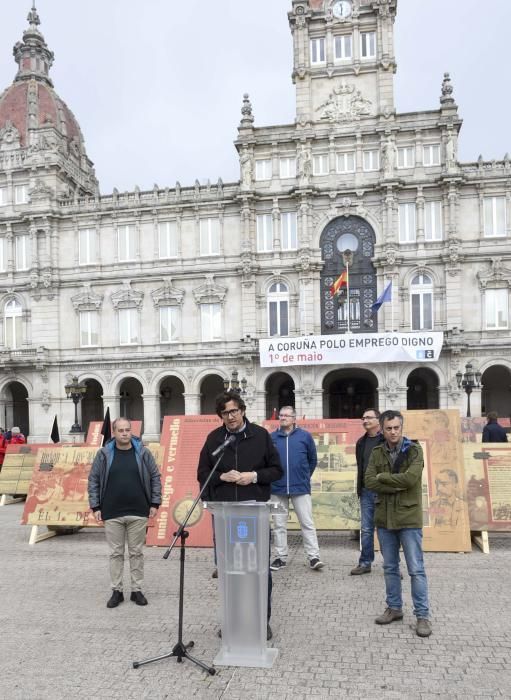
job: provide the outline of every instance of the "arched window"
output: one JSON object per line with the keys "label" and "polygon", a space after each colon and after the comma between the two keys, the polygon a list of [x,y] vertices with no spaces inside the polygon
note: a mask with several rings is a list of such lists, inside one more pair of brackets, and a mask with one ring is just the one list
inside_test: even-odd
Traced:
{"label": "arched window", "polygon": [[287,285],[281,282],[277,282],[270,286],[267,299],[268,311],[268,331],[270,336],[286,336],[289,332],[289,294]]}
{"label": "arched window", "polygon": [[13,349],[19,348],[22,343],[22,306],[17,300],[11,299],[4,305],[4,343],[6,347]]}
{"label": "arched window", "polygon": [[413,278],[411,282],[410,294],[411,304],[411,330],[431,330],[433,327],[433,280],[428,274],[420,273]]}

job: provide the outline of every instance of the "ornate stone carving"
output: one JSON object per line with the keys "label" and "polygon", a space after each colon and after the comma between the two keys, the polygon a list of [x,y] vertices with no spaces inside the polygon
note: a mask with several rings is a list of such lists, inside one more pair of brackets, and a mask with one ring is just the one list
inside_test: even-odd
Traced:
{"label": "ornate stone carving", "polygon": [[441,91],[440,102],[442,106],[455,106],[455,101],[453,97],[453,86],[450,77],[450,73],[444,73]]}
{"label": "ornate stone carving", "polygon": [[385,142],[382,147],[382,151],[381,166],[385,177],[392,177],[394,173],[394,169],[396,164],[396,148],[394,140],[390,135]]}
{"label": "ornate stone carving", "polygon": [[243,102],[242,106],[241,111],[242,116],[240,124],[241,127],[248,128],[252,127],[254,122],[254,118],[252,110],[252,105],[249,98],[249,94],[245,93],[243,96]]}
{"label": "ornate stone carving", "polygon": [[50,187],[45,184],[40,178],[37,178],[35,184],[33,188],[29,190],[29,193],[31,201],[38,201],[50,199],[54,196],[54,190]]}
{"label": "ornate stone carving", "polygon": [[101,307],[103,299],[103,295],[99,295],[92,291],[89,284],[84,284],[84,291],[83,291],[71,297],[71,301],[75,310],[78,311],[88,311],[99,310]]}
{"label": "ornate stone carving", "polygon": [[144,294],[141,292],[136,291],[131,288],[131,284],[129,281],[124,284],[124,288],[116,292],[111,294],[110,298],[115,309],[128,308],[132,308],[134,307],[140,309],[141,307]]}
{"label": "ornate stone carving", "polygon": [[151,292],[151,294],[155,307],[166,306],[181,306],[183,302],[185,291],[172,286],[170,278],[163,284],[163,286]]}
{"label": "ornate stone carving", "polygon": [[364,98],[360,90],[355,85],[346,83],[343,79],[336,88],[334,88],[328,99],[315,110],[320,113],[320,119],[328,121],[331,123],[340,123],[355,120],[365,115],[369,115],[371,111],[372,103],[369,99]]}
{"label": "ornate stone carving", "polygon": [[492,257],[489,262],[489,269],[484,272],[478,271],[477,276],[479,283],[480,289],[485,289],[488,287],[511,287],[511,269],[503,266],[501,257]]}
{"label": "ornate stone carving", "polygon": [[227,287],[215,284],[213,274],[206,274],[206,283],[198,287],[193,290],[195,300],[197,305],[208,303],[223,303],[227,292]]}
{"label": "ornate stone carving", "polygon": [[306,145],[302,144],[297,158],[298,164],[298,172],[301,186],[308,185],[312,174],[312,159],[311,152],[310,148]]}
{"label": "ornate stone carving", "polygon": [[0,151],[5,151],[12,150],[16,149],[20,147],[20,135],[18,130],[13,124],[10,120],[7,120],[4,126],[0,131]]}
{"label": "ornate stone carving", "polygon": [[144,373],[144,375],[148,384],[150,384],[152,379],[154,375],[154,373],[151,369],[147,369]]}
{"label": "ornate stone carving", "polygon": [[40,402],[42,407],[45,412],[47,412],[51,404],[51,399],[49,391],[45,389],[41,393],[41,397]]}
{"label": "ornate stone carving", "polygon": [[253,158],[247,150],[244,150],[240,158],[241,179],[241,183],[242,189],[251,189],[252,185],[253,171]]}

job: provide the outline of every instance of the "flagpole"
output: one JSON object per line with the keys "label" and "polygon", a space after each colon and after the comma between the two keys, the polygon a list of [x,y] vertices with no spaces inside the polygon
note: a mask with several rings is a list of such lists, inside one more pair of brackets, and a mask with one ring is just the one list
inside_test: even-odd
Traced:
{"label": "flagpole", "polygon": [[391,303],[391,332],[394,332],[394,294],[392,294]]}

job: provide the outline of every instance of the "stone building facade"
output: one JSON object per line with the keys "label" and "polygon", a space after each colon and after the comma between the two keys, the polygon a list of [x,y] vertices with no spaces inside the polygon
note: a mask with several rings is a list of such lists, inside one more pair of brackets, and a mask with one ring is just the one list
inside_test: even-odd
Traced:
{"label": "stone building facade", "polygon": [[[63,433],[73,421],[73,404],[65,397],[64,386],[75,375],[88,386],[81,408],[83,426],[102,418],[104,409],[142,419],[146,438],[157,438],[163,414],[212,413],[214,397],[235,369],[244,380],[249,416],[260,420],[285,403],[295,403],[298,414],[310,417],[357,417],[366,406],[413,408],[456,407],[465,412],[466,397],[455,376],[468,362],[482,375],[482,388],[472,391],[472,415],[491,410],[510,415],[511,374],[509,297],[511,282],[511,166],[509,159],[460,163],[456,154],[461,122],[449,74],[439,80],[440,104],[432,111],[396,114],[392,81],[396,70],[393,35],[398,0],[291,0],[288,16],[293,42],[293,80],[296,87],[296,121],[292,124],[257,128],[249,96],[243,98],[236,148],[240,159],[240,181],[160,189],[102,195],[76,119],[54,90],[49,73],[54,58],[40,31],[37,10],[28,13],[29,26],[13,50],[18,69],[13,83],[0,96],[0,424],[18,424],[35,440],[46,440],[56,413]],[[259,367],[258,338],[346,333],[348,312],[351,333],[443,330],[444,344],[439,362],[332,366],[297,366],[271,370]],[[329,288],[340,270],[345,248],[352,249],[350,300],[330,297]],[[372,314],[371,306],[389,281],[393,282],[394,301]]]}

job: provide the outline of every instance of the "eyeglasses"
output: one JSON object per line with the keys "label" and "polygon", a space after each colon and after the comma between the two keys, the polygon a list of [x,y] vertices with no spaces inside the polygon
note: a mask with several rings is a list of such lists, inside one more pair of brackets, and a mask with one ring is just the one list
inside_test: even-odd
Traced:
{"label": "eyeglasses", "polygon": [[292,418],[296,417],[294,415],[286,414],[279,414],[279,419],[288,418]]}
{"label": "eyeglasses", "polygon": [[366,420],[378,420],[376,416],[371,416],[365,415],[367,416],[363,416],[361,420],[363,421]]}
{"label": "eyeglasses", "polygon": [[237,415],[240,411],[242,409],[238,408],[234,408],[236,409],[226,410],[228,411],[222,411],[220,414],[222,418],[233,417]]}

